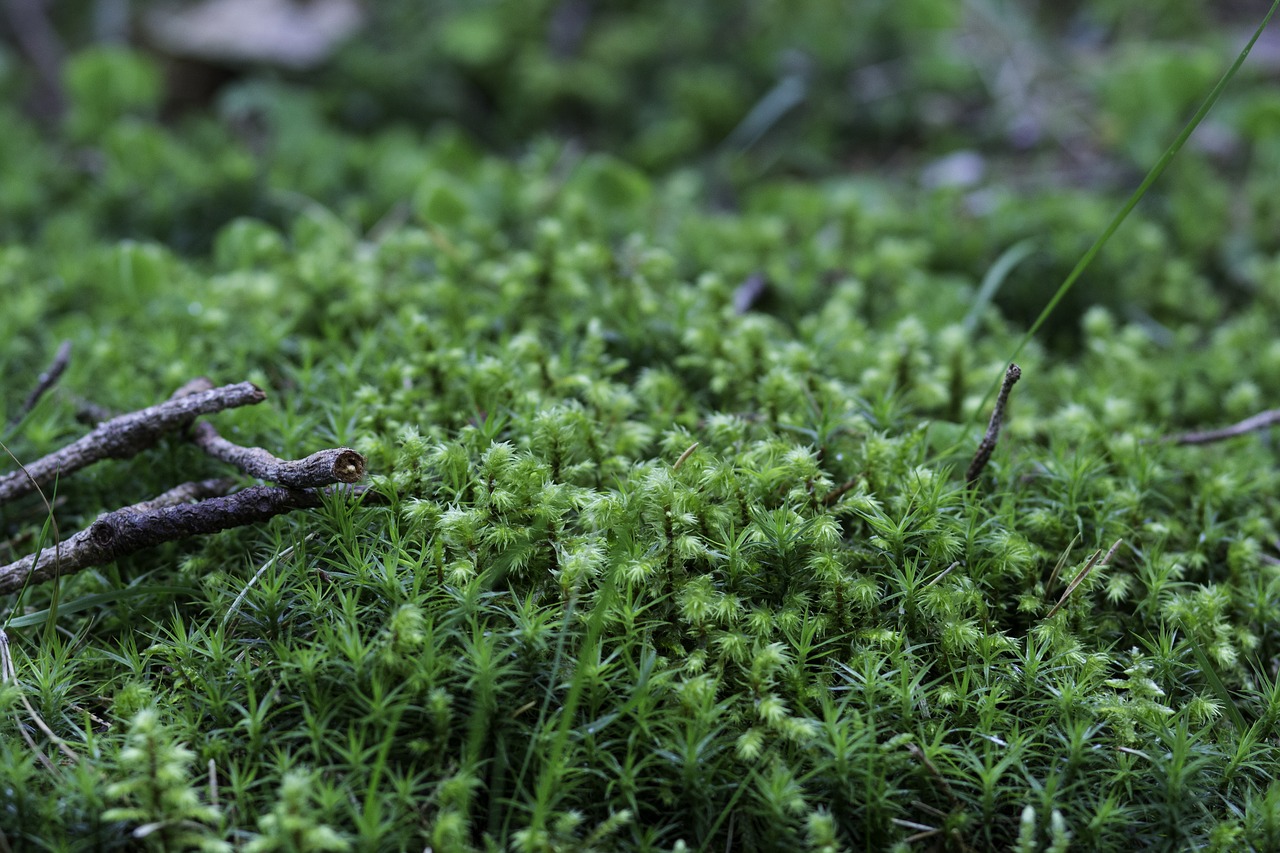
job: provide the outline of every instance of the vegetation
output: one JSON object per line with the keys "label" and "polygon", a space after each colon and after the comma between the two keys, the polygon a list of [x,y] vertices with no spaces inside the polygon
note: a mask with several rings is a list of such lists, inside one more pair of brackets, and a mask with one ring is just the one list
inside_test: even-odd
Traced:
{"label": "vegetation", "polygon": [[[159,67],[140,53],[99,47],[76,54],[67,70],[70,114],[49,138],[6,105],[0,145],[0,405],[8,422],[64,337],[74,354],[58,389],[1,436],[17,460],[34,459],[82,433],[74,415],[85,399],[121,411],[151,404],[197,375],[267,388],[268,403],[218,415],[222,434],[294,459],[324,447],[353,446],[369,459],[371,493],[227,534],[165,546],[5,598],[8,664],[0,688],[0,836],[11,849],[478,850],[1274,849],[1280,845],[1280,511],[1280,460],[1266,432],[1198,446],[1164,440],[1273,409],[1280,395],[1276,97],[1246,71],[1215,113],[1238,147],[1232,158],[1188,148],[1023,351],[999,446],[972,486],[965,475],[1010,352],[1119,205],[1119,192],[1022,182],[1012,170],[1038,162],[997,149],[989,162],[1012,169],[978,186],[921,186],[899,171],[835,170],[843,127],[818,109],[815,149],[771,164],[748,151],[728,165],[705,150],[752,110],[749,96],[687,110],[707,121],[685,146],[628,134],[674,104],[636,85],[664,61],[674,4],[656,3],[612,101],[586,92],[589,147],[552,134],[558,99],[520,100],[542,78],[500,68],[515,39],[536,67],[542,30],[503,23],[518,3],[451,17],[443,61],[462,79],[493,73],[494,111],[425,130],[399,120],[391,93],[356,75],[361,45],[339,59],[322,89],[256,76],[234,84],[210,111],[162,122]],[[1185,1],[1143,20],[1103,0],[1081,6],[1112,28],[1106,48],[1122,65],[1095,89],[1121,174],[1153,162],[1234,55],[1219,34],[1195,51],[1174,42],[1208,19]],[[63,537],[105,511],[226,470],[177,437],[133,460],[102,463],[58,482],[51,498]],[[49,542],[46,507],[36,500],[2,508],[4,551],[15,559]],[[736,58],[707,49],[706,90],[759,92],[757,77],[717,83]],[[375,93],[380,112],[367,128],[352,128],[345,85]],[[711,8],[683,38],[698,52],[714,41]],[[514,153],[485,151],[503,133],[523,140]],[[743,60],[758,76],[768,45]]]}

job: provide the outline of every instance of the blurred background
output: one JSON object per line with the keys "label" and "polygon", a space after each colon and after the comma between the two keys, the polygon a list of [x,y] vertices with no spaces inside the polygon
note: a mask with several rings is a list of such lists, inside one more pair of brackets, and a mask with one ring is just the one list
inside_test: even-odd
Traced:
{"label": "blurred background", "polygon": [[[209,252],[217,229],[238,216],[283,223],[302,199],[318,203],[363,233],[409,206],[421,212],[427,172],[470,163],[484,152],[516,158],[551,149],[569,172],[586,156],[610,158],[604,181],[623,195],[640,182],[691,173],[710,210],[737,210],[746,191],[767,181],[848,179],[883,183],[885,193],[951,198],[945,206],[921,200],[920,216],[996,216],[998,235],[967,243],[962,232],[936,234],[931,262],[979,274],[995,260],[977,249],[1035,234],[1059,243],[1018,273],[1037,283],[1080,255],[1121,196],[1136,185],[1233,59],[1270,6],[1265,2],[1082,0],[880,0],[722,3],[703,0],[493,0],[482,2],[315,0],[1,0],[0,119],[0,240],[43,241],[55,249],[92,236],[156,240],[185,255]],[[1280,36],[1268,32],[1226,96],[1143,208],[1170,232],[1194,268],[1218,279],[1248,280],[1240,261],[1280,247]],[[1054,194],[1082,191],[1091,199],[1055,207]],[[1122,250],[1111,273],[1124,273]],[[1034,193],[1034,210],[1018,208]]]}

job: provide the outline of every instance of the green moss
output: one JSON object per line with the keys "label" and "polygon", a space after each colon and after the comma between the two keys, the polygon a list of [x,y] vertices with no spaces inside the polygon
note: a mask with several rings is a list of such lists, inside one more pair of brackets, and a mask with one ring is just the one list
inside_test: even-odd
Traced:
{"label": "green moss", "polygon": [[[1280,795],[1271,779],[1280,729],[1277,456],[1265,434],[1197,448],[1162,442],[1160,436],[1242,419],[1280,398],[1276,262],[1263,242],[1242,243],[1227,261],[1195,226],[1196,211],[1222,210],[1224,192],[1200,160],[1188,166],[1156,209],[1126,225],[1045,340],[1027,347],[1004,434],[990,466],[972,489],[962,475],[987,417],[981,402],[1030,317],[1105,221],[1115,200],[1090,193],[923,192],[884,176],[744,184],[733,211],[713,209],[717,181],[691,169],[653,178],[618,157],[543,140],[514,160],[487,156],[453,130],[347,137],[307,92],[253,82],[225,96],[225,116],[166,129],[125,104],[95,140],[103,171],[38,189],[5,174],[0,203],[21,214],[0,253],[2,408],[15,411],[58,338],[72,339],[76,356],[59,389],[3,440],[22,460],[72,439],[77,395],[124,410],[154,402],[194,375],[259,382],[271,395],[267,405],[217,416],[224,433],[291,457],[341,442],[367,453],[378,502],[334,501],[317,512],[146,553],[61,580],[59,630],[8,632],[21,687],[0,691],[0,827],[14,847],[72,835],[96,850],[230,845],[247,849],[814,849],[1036,849],[1270,846],[1280,832]],[[103,511],[221,469],[177,440],[135,460],[105,463],[58,484],[63,535]],[[496,31],[488,9],[446,31],[458,64],[484,68],[518,29]],[[1039,246],[966,324],[988,265],[1026,236]],[[34,503],[5,508],[6,555],[45,520]],[[719,87],[714,62],[669,85],[685,103],[703,103]],[[1271,216],[1269,200],[1242,194],[1239,215],[1255,225]],[[31,156],[33,186],[56,159],[0,143],[5,157]],[[269,145],[231,130],[246,115],[265,116]],[[1120,541],[1110,561],[1084,574],[1091,555]],[[33,713],[80,758],[65,761]],[[52,591],[30,590],[24,608],[48,607]]]}

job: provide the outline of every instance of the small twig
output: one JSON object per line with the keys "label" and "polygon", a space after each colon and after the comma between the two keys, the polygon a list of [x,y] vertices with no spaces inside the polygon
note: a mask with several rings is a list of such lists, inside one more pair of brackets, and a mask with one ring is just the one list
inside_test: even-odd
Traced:
{"label": "small twig", "polygon": [[66,50],[48,14],[48,5],[38,0],[5,0],[4,5],[13,35],[20,49],[35,70],[36,84],[32,105],[39,119],[51,122],[61,117],[66,107],[66,99],[61,80]]}
{"label": "small twig", "polygon": [[733,307],[735,315],[742,316],[753,308],[767,292],[769,288],[768,280],[763,273],[757,271],[749,275],[735,290],[733,296]]}
{"label": "small twig", "polygon": [[58,476],[66,476],[97,461],[107,458],[127,458],[153,446],[164,432],[184,427],[197,416],[230,408],[262,402],[266,394],[252,383],[242,382],[170,400],[164,403],[108,420],[78,440],[57,451],[30,464],[23,470],[0,477],[0,504],[28,494],[37,485],[44,485]]}
{"label": "small twig", "polygon": [[[11,683],[17,685],[16,671],[12,661],[7,632],[0,628],[0,683]],[[60,775],[60,771],[39,747],[24,726],[19,724],[18,728],[22,737],[32,752],[47,770],[54,775]],[[29,712],[34,714],[28,703]]]}
{"label": "small twig", "polygon": [[210,804],[216,808],[219,807],[219,787],[215,759],[210,758],[207,765],[209,789],[210,793]]}
{"label": "small twig", "polygon": [[192,436],[194,443],[212,456],[235,466],[248,475],[293,488],[307,488],[342,483],[356,483],[364,474],[365,458],[352,448],[325,449],[299,460],[282,460],[259,447],[243,447],[224,439],[210,423],[202,421],[194,426]]}
{"label": "small twig", "polygon": [[1100,568],[1108,564],[1123,540],[1118,538],[1100,561],[1101,550],[1094,552],[1077,576],[1071,581],[1058,601],[1045,618],[1046,620],[1053,617],[1064,604],[1072,593],[1095,568]]}
{"label": "small twig", "polygon": [[827,507],[834,505],[842,496],[854,488],[859,483],[859,477],[853,477],[843,483],[826,494],[822,500],[822,504]]}
{"label": "small twig", "polygon": [[94,427],[116,416],[116,412],[104,406],[83,398],[75,397],[76,411],[74,417],[77,422],[90,427]]}
{"label": "small twig", "polygon": [[35,406],[38,402],[57,382],[69,364],[71,348],[70,340],[64,340],[61,344],[48,368],[39,375],[36,385],[18,410],[10,420],[11,425],[19,423]]}
{"label": "small twig", "polygon": [[[77,409],[75,417],[78,422],[92,427],[116,417],[119,413],[92,401],[81,398],[76,398]],[[169,399],[173,400],[196,393],[213,389],[215,385],[206,377],[197,377],[181,386],[170,395]]]}
{"label": "small twig", "polygon": [[971,485],[978,479],[985,468],[996,446],[1011,387],[1021,378],[1021,368],[1015,364],[1010,364],[999,392],[987,430],[970,465],[966,475],[967,482]]}
{"label": "small twig", "polygon": [[1248,434],[1280,423],[1280,409],[1273,409],[1254,415],[1228,427],[1219,429],[1164,437],[1162,441],[1183,445],[1212,443]]}
{"label": "small twig", "polygon": [[[126,507],[100,516],[91,526],[75,534],[62,543],[60,562],[49,552],[32,555],[0,568],[0,595],[14,591],[28,581],[40,582],[50,579],[54,574],[67,575],[89,567],[106,563],[163,543],[268,520],[273,517],[296,510],[321,507],[326,490],[303,490],[272,486],[255,486],[230,495],[210,498],[197,503],[149,508]],[[344,494],[359,496],[365,494],[367,487],[341,487]]]}

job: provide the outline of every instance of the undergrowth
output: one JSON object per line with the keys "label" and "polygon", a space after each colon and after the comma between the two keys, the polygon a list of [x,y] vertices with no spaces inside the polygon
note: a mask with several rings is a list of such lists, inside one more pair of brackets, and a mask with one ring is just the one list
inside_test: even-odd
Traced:
{"label": "undergrowth", "polygon": [[[120,409],[151,403],[197,373],[258,382],[272,395],[268,405],[218,416],[227,433],[287,456],[345,443],[367,454],[377,497],[131,558],[60,581],[57,629],[39,631],[51,590],[30,589],[8,630],[18,682],[0,685],[0,829],[13,849],[471,850],[884,849],[1273,849],[1280,841],[1280,786],[1274,780],[1280,724],[1280,598],[1277,451],[1261,437],[1187,448],[1162,437],[1249,416],[1280,398],[1280,269],[1264,247],[1232,262],[1248,273],[1249,298],[1211,286],[1211,268],[1182,248],[1174,218],[1130,220],[1050,344],[1029,343],[999,448],[977,484],[963,481],[988,389],[1025,328],[978,294],[983,264],[1033,229],[1105,222],[1097,198],[1062,193],[1022,219],[1015,195],[992,194],[983,214],[956,193],[899,195],[877,180],[775,181],[745,190],[737,212],[708,213],[705,183],[693,172],[652,179],[617,160],[545,141],[514,162],[483,156],[455,135],[391,133],[350,146],[362,177],[412,184],[412,199],[376,229],[306,198],[276,222],[241,217],[215,232],[209,257],[185,257],[158,243],[93,239],[73,253],[44,251],[96,230],[91,215],[68,213],[31,244],[0,247],[5,375],[34,375],[47,342],[69,336],[78,353],[60,388],[4,439],[22,459],[50,450],[73,435],[77,395]],[[137,460],[102,465],[58,485],[62,530],[214,468],[177,441]],[[10,552],[44,524],[40,506],[4,508]],[[176,148],[199,144],[130,118],[117,127]],[[1040,246],[1042,268],[1070,270],[1074,246]],[[321,170],[331,149],[320,144],[294,168]],[[11,380],[2,401],[15,408],[27,389]]]}

